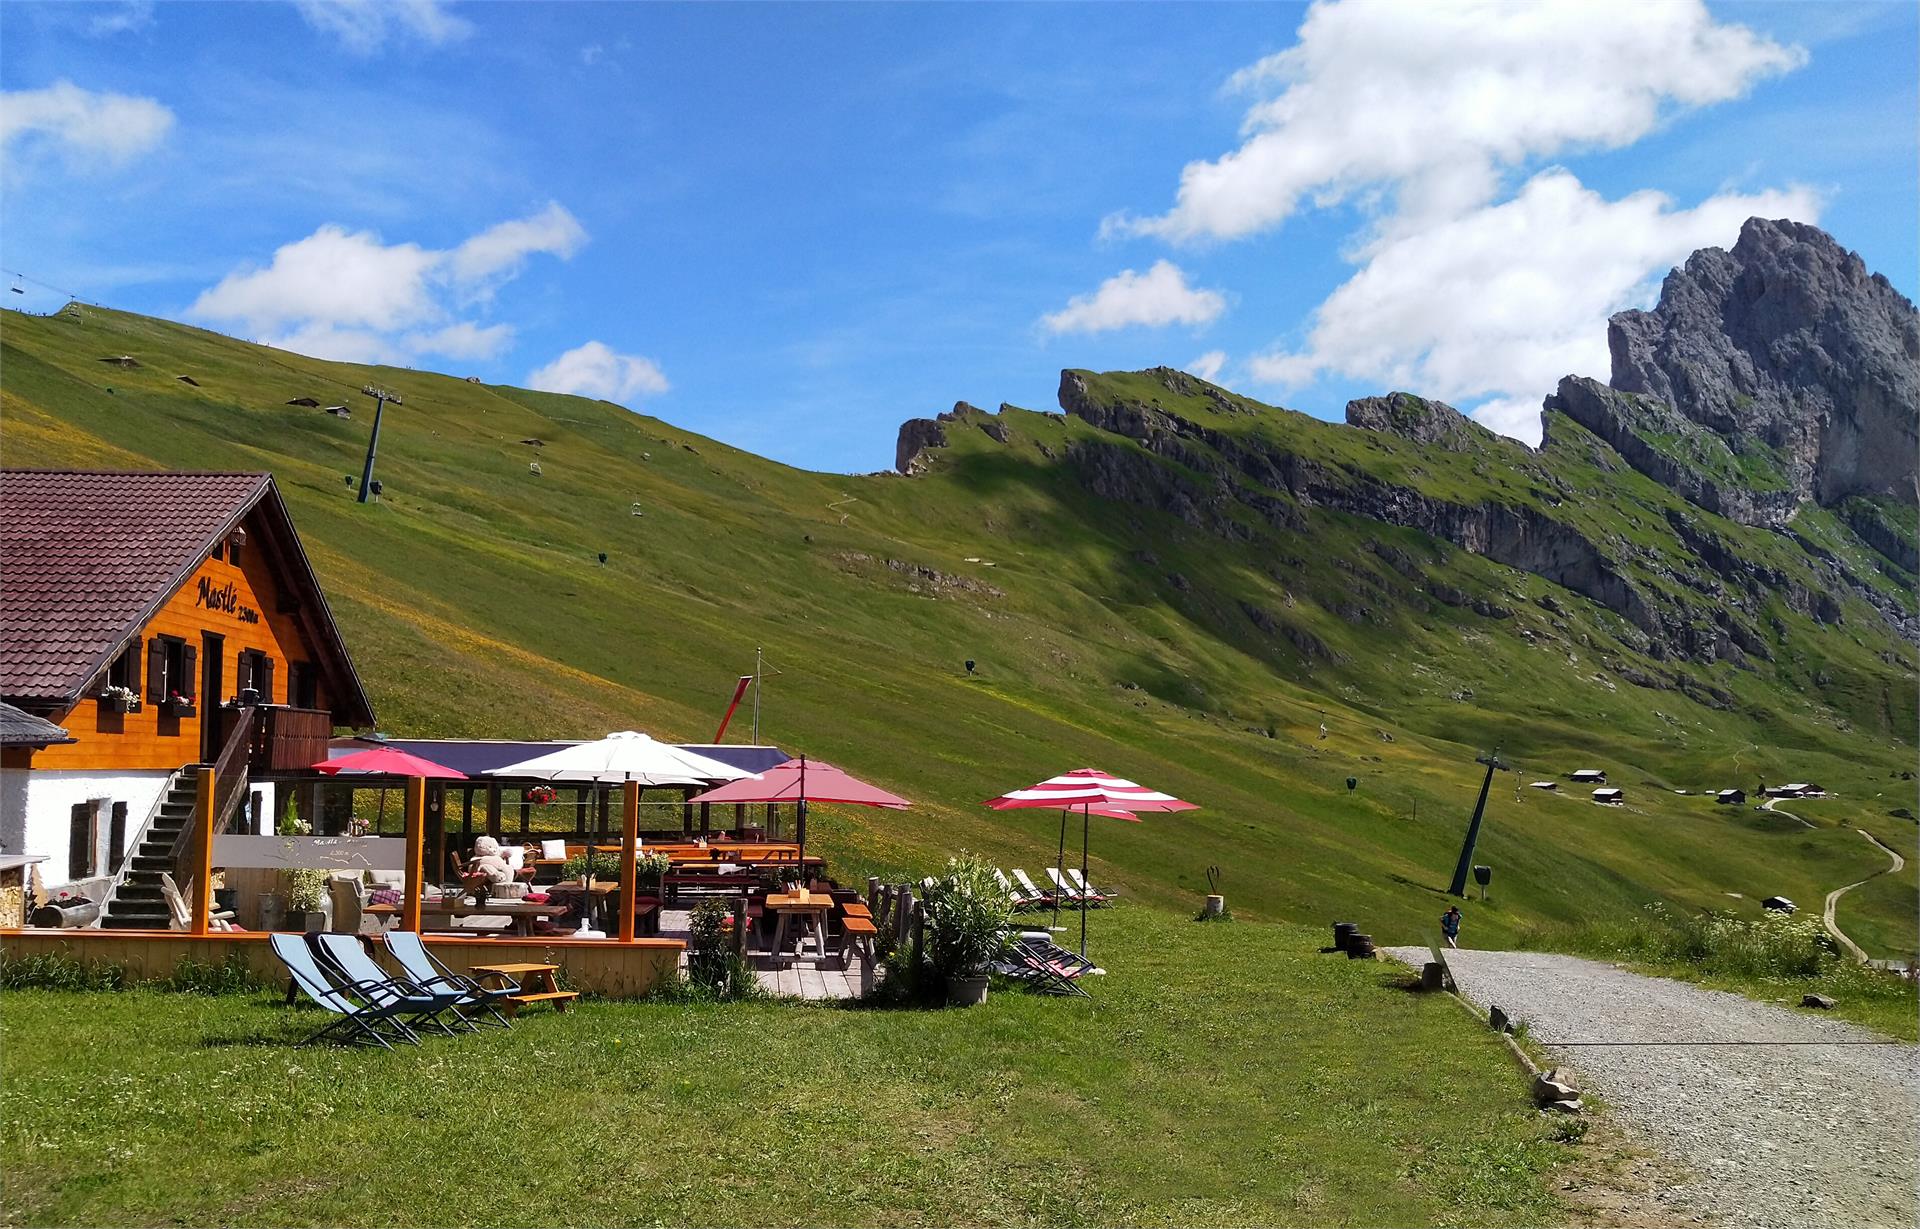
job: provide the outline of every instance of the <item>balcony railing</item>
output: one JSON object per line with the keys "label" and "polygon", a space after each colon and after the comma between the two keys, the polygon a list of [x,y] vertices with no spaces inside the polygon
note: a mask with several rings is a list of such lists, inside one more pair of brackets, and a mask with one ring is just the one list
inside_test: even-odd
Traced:
{"label": "balcony railing", "polygon": [[259,706],[248,761],[249,769],[255,773],[293,772],[303,770],[327,758],[329,741],[333,731],[333,718],[329,711],[285,706]]}

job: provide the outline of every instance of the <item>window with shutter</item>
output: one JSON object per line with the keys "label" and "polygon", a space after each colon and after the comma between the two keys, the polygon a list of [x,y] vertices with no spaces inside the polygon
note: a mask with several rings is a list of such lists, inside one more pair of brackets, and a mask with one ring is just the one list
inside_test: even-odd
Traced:
{"label": "window with shutter", "polygon": [[147,645],[147,681],[146,688],[148,701],[157,704],[164,702],[168,698],[166,688],[167,643],[163,638],[156,637]]}

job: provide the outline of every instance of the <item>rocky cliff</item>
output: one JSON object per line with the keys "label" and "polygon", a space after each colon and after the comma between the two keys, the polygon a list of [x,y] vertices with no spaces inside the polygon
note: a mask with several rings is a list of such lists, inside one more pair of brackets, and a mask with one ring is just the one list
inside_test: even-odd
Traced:
{"label": "rocky cliff", "polygon": [[[1913,596],[1915,411],[1919,352],[1913,307],[1818,230],[1754,219],[1731,252],[1701,251],[1670,276],[1656,311],[1624,313],[1613,320],[1614,383],[1570,375],[1546,401],[1546,434],[1538,452],[1488,431],[1450,406],[1405,392],[1350,401],[1344,427],[1259,403],[1170,368],[1106,375],[1069,370],[1060,379],[1059,406],[1086,427],[1045,460],[1065,465],[1081,488],[1244,546],[1256,560],[1292,541],[1335,540],[1336,524],[1371,523],[1402,528],[1554,583],[1621,617],[1620,649],[1659,662],[1752,669],[1783,654],[1789,615],[1822,627],[1863,619],[1908,642],[1920,641]],[[902,427],[901,469],[913,473],[936,461],[946,425],[980,413],[962,405],[953,413]],[[1726,695],[1690,672],[1622,668],[1645,686],[1681,686],[1721,703]],[[1449,606],[1491,611],[1500,603],[1466,597],[1440,576],[1421,576],[1425,594]]]}
{"label": "rocky cliff", "polygon": [[[1811,498],[1829,507],[1853,495],[1914,499],[1916,455],[1920,453],[1920,319],[1911,303],[1826,234],[1803,223],[1752,218],[1731,250],[1702,249],[1666,278],[1656,309],[1616,314],[1609,328],[1613,388],[1663,403],[1725,441],[1735,453],[1769,450],[1794,502]],[[1788,502],[1769,500],[1752,509],[1764,521],[1775,521]]]}

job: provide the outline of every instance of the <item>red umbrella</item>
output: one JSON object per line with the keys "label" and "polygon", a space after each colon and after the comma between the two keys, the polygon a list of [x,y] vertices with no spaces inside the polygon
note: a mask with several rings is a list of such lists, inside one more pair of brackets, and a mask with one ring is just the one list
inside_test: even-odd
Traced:
{"label": "red umbrella", "polygon": [[[688,800],[692,802],[735,803],[793,803],[799,808],[798,815],[804,816],[807,802],[844,803],[898,809],[911,807],[910,801],[855,778],[833,765],[802,756],[785,762],[756,775],[733,781]],[[805,825],[797,824],[801,855],[804,863]]]}
{"label": "red umbrella", "polygon": [[466,779],[464,773],[394,748],[381,747],[355,752],[312,765],[313,769],[325,775],[350,774],[370,774],[438,779]]}
{"label": "red umbrella", "polygon": [[[1168,812],[1198,809],[1196,805],[1100,770],[1078,769],[987,801],[985,805],[995,810],[1061,807],[1060,862],[1064,862],[1066,811],[1077,808],[1083,811],[1083,843],[1081,879],[1086,882],[1088,855],[1088,820],[1092,813],[1139,822],[1134,812]],[[1086,952],[1086,899],[1081,896],[1081,956]],[[1055,925],[1058,921],[1058,892],[1055,896]]]}

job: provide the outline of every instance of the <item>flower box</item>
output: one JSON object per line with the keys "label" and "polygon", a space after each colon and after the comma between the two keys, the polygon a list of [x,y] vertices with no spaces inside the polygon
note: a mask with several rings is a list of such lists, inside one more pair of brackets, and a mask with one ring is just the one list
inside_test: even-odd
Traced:
{"label": "flower box", "polygon": [[97,702],[102,712],[121,714],[140,712],[141,704],[138,697],[108,692],[97,697]]}
{"label": "flower box", "polygon": [[162,703],[162,710],[166,715],[178,718],[188,718],[193,717],[198,713],[193,699],[175,696]]}

